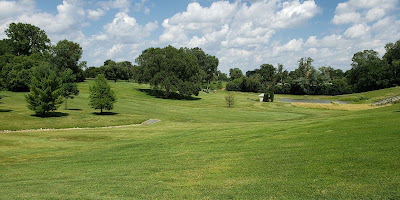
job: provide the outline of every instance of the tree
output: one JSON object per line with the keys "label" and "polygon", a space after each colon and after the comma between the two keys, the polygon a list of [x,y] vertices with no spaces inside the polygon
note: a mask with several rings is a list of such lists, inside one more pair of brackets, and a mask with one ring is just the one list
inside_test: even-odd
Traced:
{"label": "tree", "polygon": [[389,43],[385,45],[386,52],[383,58],[388,64],[390,67],[391,82],[394,84],[400,84],[400,40],[399,40],[395,43]]}
{"label": "tree", "polygon": [[32,75],[30,87],[30,92],[25,97],[25,99],[28,104],[28,108],[34,111],[38,116],[45,117],[48,112],[56,110],[62,102],[61,93],[61,80],[57,77],[55,72],[51,70],[49,66],[40,66],[38,67],[34,67],[32,71]]}
{"label": "tree", "polygon": [[276,80],[281,83],[283,83],[284,74],[283,69],[283,64],[278,63],[278,70],[276,76]]}
{"label": "tree", "polygon": [[309,57],[307,58],[301,58],[298,62],[299,67],[294,71],[290,72],[290,77],[291,75],[292,79],[296,79],[304,77],[308,78],[307,77],[307,65],[308,63],[310,68],[311,66],[312,61],[313,63],[313,59]]}
{"label": "tree", "polygon": [[30,24],[18,23],[19,24],[11,23],[6,31],[6,35],[8,36],[12,43],[14,55],[30,55],[34,53],[38,53],[43,52],[49,49],[50,40],[47,36],[45,32],[39,28]]}
{"label": "tree", "polygon": [[13,48],[12,43],[10,39],[2,39],[4,40],[0,40],[0,56],[6,54],[13,54]]}
{"label": "tree", "polygon": [[86,68],[85,73],[85,77],[88,78],[95,78],[97,75],[102,73],[102,70],[98,67],[91,66],[93,67]]}
{"label": "tree", "polygon": [[261,78],[261,82],[264,84],[271,83],[275,82],[274,78],[276,69],[271,65],[269,64],[262,64],[258,73],[260,74]]}
{"label": "tree", "polygon": [[151,48],[144,50],[140,56],[136,60],[139,66],[135,68],[135,76],[139,83],[149,83],[155,89],[163,89],[167,98],[170,94],[177,91],[184,95],[190,95],[194,94],[196,97],[201,89],[201,83],[204,73],[198,65],[196,57],[186,49],[183,48],[177,49],[171,46],[168,46],[162,49],[160,48]]}
{"label": "tree", "polygon": [[209,86],[210,82],[214,79],[214,76],[217,72],[217,70],[219,62],[218,58],[215,57],[207,54],[200,48],[197,47],[189,50],[192,54],[196,56],[199,67],[203,70],[205,74],[204,79],[207,84],[207,93],[209,90]]}
{"label": "tree", "polygon": [[102,114],[103,109],[109,110],[113,110],[113,106],[116,101],[116,97],[113,91],[112,91],[105,78],[104,75],[100,74],[95,78],[93,85],[90,85],[90,106],[95,109],[100,109]]}
{"label": "tree", "polygon": [[389,86],[390,81],[389,80],[390,74],[389,76],[390,71],[388,65],[380,59],[377,52],[372,50],[365,50],[362,52],[355,53],[352,59],[353,63],[351,64],[352,68],[349,73],[347,78],[348,78],[350,84],[353,85],[356,92],[362,92],[384,88]]}
{"label": "tree", "polygon": [[56,46],[52,47],[52,60],[51,58],[52,63],[56,66],[56,68],[59,72],[63,72],[67,69],[71,69],[73,72],[73,74],[77,75],[83,71],[82,69],[83,65],[80,65],[78,62],[80,59],[82,55],[82,49],[78,43],[75,43],[71,41],[65,40],[63,40],[58,42]]}
{"label": "tree", "polygon": [[71,69],[67,69],[61,73],[60,74],[61,79],[62,83],[61,90],[61,96],[65,98],[65,109],[69,109],[67,107],[67,103],[68,99],[73,99],[75,95],[76,96],[79,95],[79,91],[77,85],[75,81],[76,78]]}
{"label": "tree", "polygon": [[29,91],[29,85],[31,78],[31,68],[36,66],[43,65],[49,65],[44,60],[43,56],[39,53],[36,53],[29,56],[21,55],[22,56],[17,56],[9,54],[4,55],[0,57],[0,86],[7,90],[14,91]]}
{"label": "tree", "polygon": [[238,68],[233,68],[232,70],[232,67],[229,71],[229,75],[231,80],[237,79],[242,77],[243,75],[242,71]]}
{"label": "tree", "polygon": [[229,80],[226,73],[222,73],[221,71],[217,70],[216,76],[217,76],[216,80],[223,81],[229,81]]}
{"label": "tree", "polygon": [[228,92],[228,94],[224,96],[225,101],[228,107],[233,107],[233,106],[235,102],[235,98],[234,94],[230,92],[229,94]]}

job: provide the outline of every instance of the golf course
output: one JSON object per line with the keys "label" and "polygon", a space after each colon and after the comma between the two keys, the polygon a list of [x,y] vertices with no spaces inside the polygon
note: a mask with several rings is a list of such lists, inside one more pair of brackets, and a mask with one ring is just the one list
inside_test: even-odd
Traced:
{"label": "golf course", "polygon": [[[150,89],[149,85],[123,81],[108,81],[117,99],[113,110],[102,113],[89,106],[89,87],[93,80],[78,83],[80,94],[73,99],[68,100],[68,110],[62,104],[59,109],[44,118],[38,116],[26,107],[25,92],[0,91],[1,98],[0,111],[0,199],[400,199],[400,104],[396,103],[380,106],[370,106],[373,102],[400,95],[400,87],[395,87],[362,93],[333,96],[318,96],[308,95],[307,99],[332,100],[331,104],[295,103],[278,102],[279,99],[304,99],[304,95],[275,95],[275,102],[259,102],[258,93],[233,92],[235,99],[234,107],[228,107],[224,99],[228,92],[223,90],[208,93],[200,92],[199,96],[183,97],[176,95],[166,99],[163,94]],[[137,125],[150,119],[158,119],[157,124]],[[333,101],[348,101],[350,104],[337,104]]]}

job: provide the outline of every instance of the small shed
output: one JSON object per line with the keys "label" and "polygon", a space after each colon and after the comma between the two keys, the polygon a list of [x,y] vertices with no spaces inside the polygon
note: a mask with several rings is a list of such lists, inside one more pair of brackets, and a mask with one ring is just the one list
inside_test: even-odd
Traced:
{"label": "small shed", "polygon": [[263,93],[259,95],[259,98],[260,102],[263,102],[264,97],[264,93]]}

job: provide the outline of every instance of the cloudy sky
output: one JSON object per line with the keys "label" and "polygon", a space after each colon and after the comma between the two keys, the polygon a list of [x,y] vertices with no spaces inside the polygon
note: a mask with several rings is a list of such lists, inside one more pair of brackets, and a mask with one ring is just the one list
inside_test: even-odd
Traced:
{"label": "cloudy sky", "polygon": [[60,40],[67,39],[79,43],[83,49],[83,60],[88,61],[88,66],[100,66],[107,59],[119,61],[129,60],[133,62],[142,51],[150,47],[163,47],[169,45],[177,47],[201,47],[206,53],[217,56],[220,62],[219,69],[224,72],[228,72],[230,68],[238,67],[244,71],[256,69],[263,63],[276,65],[281,62],[286,70],[294,70],[297,66],[297,61],[302,57],[313,57],[315,67],[328,66],[345,70],[350,69],[351,59],[354,53],[367,49],[377,50],[381,56],[385,53],[384,44],[400,40],[400,13],[398,0],[234,0],[226,1],[204,0],[107,0],[103,1],[85,0],[0,0],[0,39],[7,37],[4,32],[12,22],[30,23],[46,31],[53,44]]}

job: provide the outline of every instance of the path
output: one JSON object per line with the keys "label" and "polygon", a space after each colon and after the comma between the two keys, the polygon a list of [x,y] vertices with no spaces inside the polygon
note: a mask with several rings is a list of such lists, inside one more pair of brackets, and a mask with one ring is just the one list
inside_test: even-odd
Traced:
{"label": "path", "polygon": [[51,131],[70,130],[76,130],[95,129],[100,129],[111,128],[130,127],[136,126],[147,125],[153,124],[158,122],[162,120],[156,119],[150,119],[146,121],[141,123],[141,124],[120,125],[115,126],[97,127],[88,127],[82,128],[78,127],[70,128],[64,128],[56,129],[52,128],[44,129],[34,129],[16,130],[4,130],[0,131],[0,133],[20,132],[32,132],[47,131]]}
{"label": "path", "polygon": [[370,105],[374,106],[377,106],[386,105],[395,101],[399,101],[400,100],[400,96],[395,96],[397,97],[394,97],[386,99],[376,102],[375,102]]}

